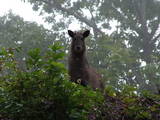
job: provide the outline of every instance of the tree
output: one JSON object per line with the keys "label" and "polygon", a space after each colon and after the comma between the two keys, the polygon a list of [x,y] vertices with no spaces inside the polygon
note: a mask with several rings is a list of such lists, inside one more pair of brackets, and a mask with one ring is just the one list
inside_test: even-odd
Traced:
{"label": "tree", "polygon": [[[134,80],[143,89],[145,88],[150,89],[155,92],[155,91],[160,90],[159,67],[159,49],[160,41],[159,43],[160,36],[160,32],[158,32],[160,23],[160,16],[159,12],[160,8],[160,3],[159,1],[151,0],[122,0],[124,1],[118,0],[106,0],[101,7],[101,15],[107,16],[111,16],[119,23],[118,28],[114,36],[117,35],[119,39],[120,38],[121,38],[125,39],[128,43],[128,45],[132,51],[134,51],[137,55],[137,60],[140,60],[139,64],[133,64],[132,67],[132,71],[134,74],[135,78],[130,80]],[[103,12],[105,8],[106,10],[111,12]],[[110,6],[107,10],[106,4]],[[143,65],[144,67],[141,66]],[[155,88],[156,90],[153,89]]]}
{"label": "tree", "polygon": [[19,62],[23,62],[26,56],[28,51],[33,48],[42,48],[42,53],[40,54],[44,54],[48,46],[54,42],[54,38],[55,34],[54,34],[50,31],[46,29],[41,25],[41,26],[36,23],[22,20],[24,19],[17,15],[15,15],[11,12],[8,13],[8,14],[1,17],[0,18],[0,47],[11,48],[15,48],[19,47],[22,48],[22,54],[15,54],[18,56],[15,58],[19,59]]}
{"label": "tree", "polygon": [[[77,20],[81,25],[82,29],[85,27],[90,27],[93,31],[93,36],[90,38],[91,40],[89,48],[89,54],[91,54],[91,61],[94,65],[99,67],[103,71],[105,71],[103,75],[109,76],[109,82],[113,84],[117,87],[120,83],[133,85],[141,89],[149,89],[154,92],[158,92],[159,88],[160,79],[159,74],[160,73],[159,66],[159,39],[160,35],[158,32],[160,21],[160,16],[159,12],[160,8],[160,2],[155,0],[93,0],[95,1],[81,0],[72,1],[66,0],[22,0],[30,2],[33,6],[33,10],[40,10],[41,14],[48,13],[48,17],[45,18],[49,23],[53,24],[53,31],[57,32],[61,38],[65,38],[67,36],[63,36],[65,29],[73,22],[71,21]],[[116,23],[115,28],[110,36],[106,38],[108,28],[109,30],[113,23]],[[63,19],[57,21],[57,15],[58,16]],[[65,40],[65,46],[67,43]],[[109,47],[112,45],[114,47]],[[132,59],[129,58],[132,57]]]}

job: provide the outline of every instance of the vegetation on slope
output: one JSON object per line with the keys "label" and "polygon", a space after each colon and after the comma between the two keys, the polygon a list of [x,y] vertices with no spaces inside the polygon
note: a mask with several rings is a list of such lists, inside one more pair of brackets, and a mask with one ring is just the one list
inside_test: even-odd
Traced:
{"label": "vegetation on slope", "polygon": [[122,86],[121,90],[116,90],[109,86],[105,88],[105,94],[98,91],[94,91],[89,87],[83,87],[77,84],[70,82],[68,79],[67,71],[62,63],[60,62],[63,58],[65,54],[62,51],[62,47],[57,44],[53,44],[55,45],[50,46],[44,56],[40,55],[41,52],[40,49],[35,49],[31,50],[28,54],[27,60],[25,62],[26,69],[24,70],[20,69],[17,61],[15,60],[14,53],[19,51],[19,48],[11,49],[1,49],[0,52],[0,119],[5,120],[61,120],[59,119],[68,120],[132,120],[159,120],[160,114],[160,96],[158,95],[151,94],[148,92],[138,93],[134,87]]}

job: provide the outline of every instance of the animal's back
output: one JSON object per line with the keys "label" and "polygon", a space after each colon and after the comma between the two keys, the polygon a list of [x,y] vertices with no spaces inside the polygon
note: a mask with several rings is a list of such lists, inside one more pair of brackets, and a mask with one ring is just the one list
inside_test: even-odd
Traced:
{"label": "animal's back", "polygon": [[101,75],[96,72],[95,69],[94,69],[90,67],[89,68],[88,70],[89,76],[88,82],[90,86],[91,85],[93,89],[100,88],[98,89],[103,89],[104,87],[102,82],[102,78]]}

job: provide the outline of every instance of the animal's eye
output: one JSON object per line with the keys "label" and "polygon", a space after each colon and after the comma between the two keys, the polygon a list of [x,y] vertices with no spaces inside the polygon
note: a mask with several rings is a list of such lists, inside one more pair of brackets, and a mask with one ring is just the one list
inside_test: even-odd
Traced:
{"label": "animal's eye", "polygon": [[74,39],[76,38],[72,39],[74,41],[77,39]]}

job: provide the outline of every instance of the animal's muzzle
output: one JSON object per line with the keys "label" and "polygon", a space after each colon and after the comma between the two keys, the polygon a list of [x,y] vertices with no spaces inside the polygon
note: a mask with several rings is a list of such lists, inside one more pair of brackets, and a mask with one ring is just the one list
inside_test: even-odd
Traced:
{"label": "animal's muzzle", "polygon": [[78,45],[79,46],[75,46],[75,50],[78,52],[81,52],[82,50],[82,46]]}

